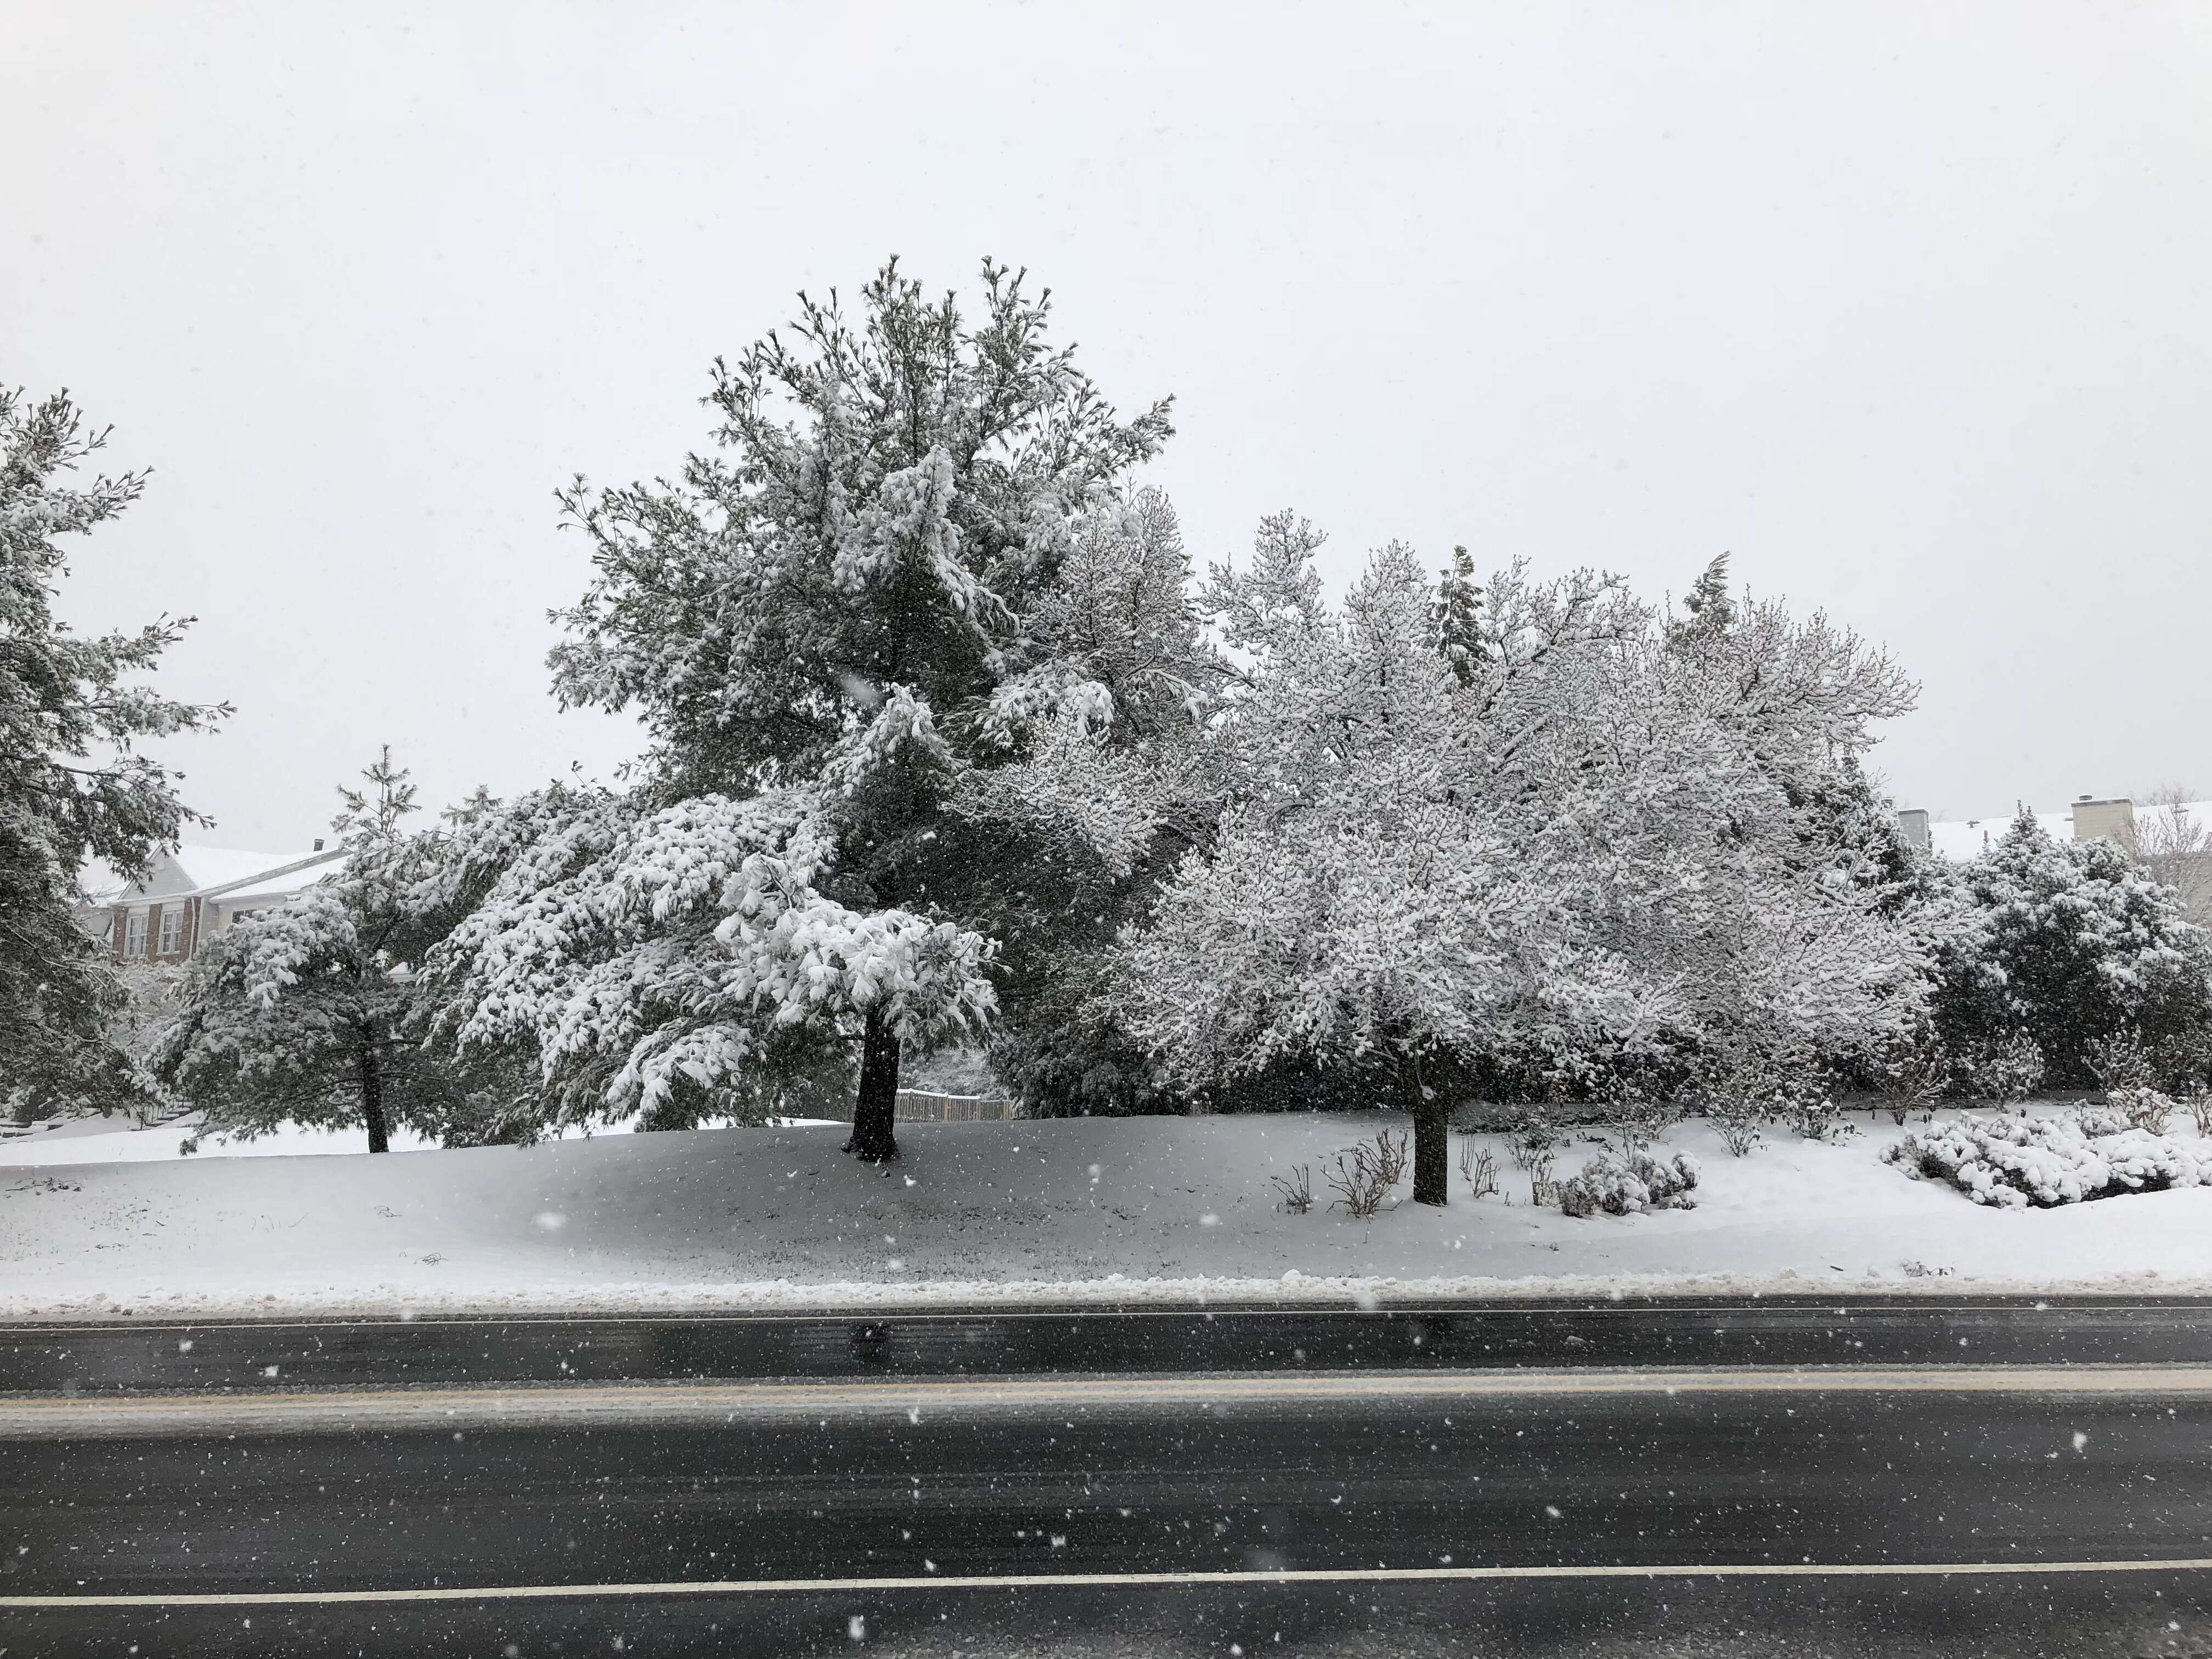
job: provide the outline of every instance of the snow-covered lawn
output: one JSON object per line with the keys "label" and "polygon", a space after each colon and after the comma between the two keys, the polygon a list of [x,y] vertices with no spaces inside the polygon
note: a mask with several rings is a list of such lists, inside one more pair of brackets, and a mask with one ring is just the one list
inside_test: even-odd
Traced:
{"label": "snow-covered lawn", "polygon": [[[1525,1205],[1526,1182],[1499,1153],[1511,1202],[1455,1196],[1441,1212],[1403,1201],[1365,1224],[1327,1208],[1321,1168],[1329,1152],[1404,1119],[1370,1115],[902,1125],[902,1162],[886,1176],[839,1155],[843,1126],[605,1135],[537,1146],[363,1155],[55,1161],[69,1140],[42,1145],[36,1166],[0,1167],[0,1316],[120,1312],[617,1309],[927,1304],[986,1300],[1346,1299],[1566,1291],[1988,1288],[2212,1290],[2212,1188],[2142,1194],[2050,1211],[1996,1212],[1880,1162],[1890,1125],[1834,1145],[1808,1144],[1782,1130],[1747,1159],[1732,1159],[1701,1123],[1668,1138],[1704,1165],[1697,1209],[1578,1220]],[[1317,1206],[1304,1217],[1281,1212],[1268,1178],[1301,1163],[1314,1166]],[[1565,1176],[1597,1148],[1577,1144],[1559,1161]]]}
{"label": "snow-covered lawn", "polygon": [[[196,1112],[160,1127],[140,1128],[125,1116],[87,1116],[0,1141],[0,1175],[11,1167],[167,1160],[180,1158],[201,1118]],[[310,1128],[288,1124],[250,1140],[213,1137],[200,1141],[193,1156],[208,1159],[246,1157],[368,1153],[367,1130]],[[402,1127],[391,1131],[390,1146],[394,1152],[435,1150],[437,1143]],[[555,1131],[555,1139],[584,1139],[580,1131]],[[793,1119],[790,1122],[811,1124],[826,1121]],[[626,1133],[618,1128],[600,1133]]]}

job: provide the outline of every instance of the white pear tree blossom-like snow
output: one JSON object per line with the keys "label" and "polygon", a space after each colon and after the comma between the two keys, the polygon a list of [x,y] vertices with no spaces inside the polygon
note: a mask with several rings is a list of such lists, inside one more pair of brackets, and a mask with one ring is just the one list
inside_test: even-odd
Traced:
{"label": "white pear tree blossom-like snow", "polygon": [[1585,572],[1539,584],[1517,566],[1477,588],[1461,568],[1438,592],[1402,546],[1378,551],[1340,607],[1325,604],[1311,558],[1320,538],[1286,514],[1265,521],[1246,568],[1215,568],[1205,598],[1248,669],[1212,728],[1208,757],[1231,800],[1212,845],[1187,854],[1145,927],[1127,929],[1111,1000],[1118,1017],[1194,1088],[1233,1079],[1286,1058],[1389,1066],[1416,1117],[1415,1199],[1446,1200],[1446,1104],[1424,1071],[1447,1056],[1649,1056],[1735,1045],[1834,1052],[1874,1046],[1920,1010],[1924,967],[1912,939],[1806,803],[1808,782],[1852,761],[1876,719],[1910,703],[1910,686],[1856,639],[1759,607],[1670,627],[1612,578]]}

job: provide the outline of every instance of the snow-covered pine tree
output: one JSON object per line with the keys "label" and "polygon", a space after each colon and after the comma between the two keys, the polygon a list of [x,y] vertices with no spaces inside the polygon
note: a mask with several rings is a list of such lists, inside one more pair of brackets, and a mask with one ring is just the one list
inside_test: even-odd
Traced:
{"label": "snow-covered pine tree", "polygon": [[1979,858],[1953,867],[1932,860],[1924,878],[1938,969],[1935,1009],[1944,1046],[1956,1054],[1977,1053],[2015,1035],[2027,1035],[2042,1048],[2053,1085],[2090,1087],[2092,1044],[2130,1028],[2166,1047],[2195,1045],[2212,1023],[2212,953],[2203,932],[2189,922],[2180,895],[2133,863],[2126,848],[2112,841],[2057,842],[2024,807],[2002,838]]}
{"label": "snow-covered pine tree", "polygon": [[1147,489],[1088,517],[1076,533],[1055,589],[1037,605],[1033,631],[1048,654],[1043,665],[999,688],[993,714],[1008,750],[1000,764],[970,769],[951,804],[963,822],[957,842],[1009,876],[975,892],[965,912],[1001,946],[998,974],[1006,1007],[992,1036],[993,1067],[1033,1115],[1108,1114],[1161,1109],[1171,1103],[1168,1076],[1097,1006],[1093,993],[1120,928],[1143,914],[1176,854],[1208,837],[1221,800],[1199,738],[1231,670],[1207,637],[1191,594],[1191,568],[1171,504],[1158,490]]}
{"label": "snow-covered pine tree", "polygon": [[82,932],[72,915],[88,858],[126,877],[143,873],[153,848],[173,842],[183,823],[198,820],[178,801],[171,773],[136,750],[139,739],[208,728],[231,711],[166,700],[132,679],[152,671],[192,618],[161,619],[133,633],[78,638],[52,612],[66,558],[58,539],[85,533],[125,509],[142,493],[144,474],[98,475],[71,489],[59,480],[83,466],[106,444],[106,432],[89,432],[66,393],[29,404],[20,392],[0,386],[0,1102],[26,1113],[125,1107],[143,1099],[143,1080],[109,1028],[125,1006],[104,951]]}
{"label": "snow-covered pine tree", "polygon": [[1092,728],[1171,695],[1143,663],[1122,662],[1121,693],[1102,678],[1110,650],[1082,668],[1065,639],[1079,623],[1063,575],[1086,526],[1125,510],[1124,478],[1170,434],[1164,403],[1123,422],[1048,336],[1048,298],[988,262],[975,319],[887,267],[861,290],[857,316],[805,296],[789,334],[771,333],[712,378],[716,449],[689,458],[678,481],[565,492],[568,516],[589,538],[597,574],[550,661],[563,703],[636,712],[653,738],[634,789],[596,801],[539,801],[544,818],[428,966],[444,1003],[436,1029],[461,1047],[535,1047],[557,1113],[758,1115],[763,1088],[860,1054],[850,1152],[877,1161],[896,1154],[893,1110],[901,1054],[978,1033],[994,1011],[994,894],[1025,878],[969,836],[952,804],[977,772],[1022,759],[1029,728],[1058,719]]}
{"label": "snow-covered pine tree", "polygon": [[404,1125],[451,1140],[456,1124],[470,1117],[471,1079],[412,1040],[409,1029],[418,992],[411,964],[454,918],[422,898],[438,890],[440,834],[408,834],[402,822],[417,808],[407,769],[394,765],[387,745],[363,773],[363,789],[339,788],[343,808],[332,824],[348,856],[335,874],[286,906],[252,912],[207,941],[186,972],[177,1014],[155,1042],[151,1067],[162,1083],[203,1109],[207,1130],[252,1138],[288,1121],[320,1127],[365,1127],[371,1152],[386,1152],[392,1129]]}

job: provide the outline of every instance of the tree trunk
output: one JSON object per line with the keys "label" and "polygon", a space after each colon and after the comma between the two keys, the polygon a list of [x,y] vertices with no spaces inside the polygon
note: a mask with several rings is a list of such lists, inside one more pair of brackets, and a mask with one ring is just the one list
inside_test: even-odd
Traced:
{"label": "tree trunk", "polygon": [[1416,1203],[1443,1206],[1449,1203],[1449,1111],[1440,1091],[1432,1098],[1424,1086],[1417,1054],[1409,1061],[1414,1124],[1413,1199]]}
{"label": "tree trunk", "polygon": [[388,1128],[384,1109],[380,1065],[373,1039],[364,1039],[358,1052],[358,1066],[363,1115],[368,1131],[369,1149],[373,1154],[388,1152]]}
{"label": "tree trunk", "polygon": [[884,1163],[898,1157],[894,1129],[900,1058],[899,1040],[876,1009],[871,1009],[866,1017],[861,1069],[856,1095],[852,1133],[842,1150],[871,1163]]}

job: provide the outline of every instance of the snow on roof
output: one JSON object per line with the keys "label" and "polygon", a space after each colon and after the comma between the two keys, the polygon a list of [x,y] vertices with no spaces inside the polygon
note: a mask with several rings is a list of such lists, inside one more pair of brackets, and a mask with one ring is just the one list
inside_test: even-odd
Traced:
{"label": "snow on roof", "polygon": [[[336,849],[270,853],[191,846],[181,847],[175,860],[197,891],[240,887],[300,864],[329,864],[343,855]],[[286,887],[301,886],[321,877],[305,870],[281,879]]]}
{"label": "snow on roof", "polygon": [[295,892],[330,873],[325,867],[343,858],[342,849],[262,852],[185,845],[173,854],[156,853],[148,880],[117,894],[112,902],[135,902],[146,898],[169,898],[214,892],[225,893],[244,890]]}
{"label": "snow on roof", "polygon": [[[1932,849],[1948,859],[1963,861],[1978,857],[2003,836],[2014,820],[2013,813],[1976,820],[1931,823],[1929,829]],[[2054,812],[2037,811],[2034,816],[2045,834],[2060,842],[2074,839],[2071,811]]]}
{"label": "snow on roof", "polygon": [[[1964,861],[1978,856],[2002,838],[2013,822],[2011,814],[1981,819],[1930,823],[1930,845],[1935,851],[1949,859]],[[2075,839],[2071,809],[2063,811],[2035,811],[2037,821],[2045,832],[2055,840],[2069,841]],[[2182,804],[2182,811],[2194,825],[2212,834],[2212,801]],[[2139,826],[2167,808],[2136,802],[2135,818]]]}

